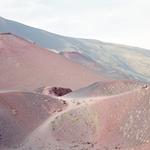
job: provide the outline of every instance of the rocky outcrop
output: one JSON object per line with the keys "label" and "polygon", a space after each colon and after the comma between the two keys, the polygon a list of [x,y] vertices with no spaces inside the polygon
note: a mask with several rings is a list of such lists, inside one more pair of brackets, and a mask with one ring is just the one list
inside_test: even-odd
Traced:
{"label": "rocky outcrop", "polygon": [[49,94],[51,94],[57,96],[62,96],[67,94],[71,92],[72,92],[72,90],[68,88],[57,87],[53,87],[49,89]]}
{"label": "rocky outcrop", "polygon": [[38,89],[37,88],[36,92],[41,93],[45,95],[51,95],[58,96],[62,96],[67,94],[73,91],[69,88],[57,87],[44,87],[46,88],[43,87]]}

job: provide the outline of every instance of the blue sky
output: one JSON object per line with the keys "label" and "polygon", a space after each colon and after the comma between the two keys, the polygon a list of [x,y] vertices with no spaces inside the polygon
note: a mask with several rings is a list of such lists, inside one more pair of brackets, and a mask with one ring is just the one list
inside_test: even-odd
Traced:
{"label": "blue sky", "polygon": [[0,6],[0,15],[3,17],[14,20],[19,21],[25,24],[40,28],[56,33],[64,35],[76,37],[91,38],[97,39],[108,42],[118,43],[136,46],[142,47],[150,49],[150,0],[4,0]]}

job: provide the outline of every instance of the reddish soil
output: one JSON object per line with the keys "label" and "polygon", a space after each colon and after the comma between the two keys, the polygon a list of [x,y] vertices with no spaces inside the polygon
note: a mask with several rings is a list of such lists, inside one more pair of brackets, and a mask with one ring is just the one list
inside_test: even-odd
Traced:
{"label": "reddish soil", "polygon": [[46,49],[39,48],[38,46],[23,39],[18,37],[11,34],[0,34],[0,89],[18,89],[25,90],[23,89],[32,90],[40,87],[47,86],[55,87],[53,86],[68,87],[72,89],[76,89],[87,85],[100,80],[109,80],[105,77],[97,74],[87,69],[80,65],[70,61],[63,57],[58,54],[51,52]]}

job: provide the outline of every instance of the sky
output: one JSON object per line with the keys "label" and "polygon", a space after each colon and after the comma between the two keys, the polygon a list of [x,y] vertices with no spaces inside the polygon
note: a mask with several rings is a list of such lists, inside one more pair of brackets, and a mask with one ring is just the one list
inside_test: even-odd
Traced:
{"label": "sky", "polygon": [[0,16],[9,19],[17,21],[35,27],[39,28],[55,33],[67,36],[96,39],[107,42],[124,44],[129,45],[150,49],[150,0],[5,0],[0,2]]}

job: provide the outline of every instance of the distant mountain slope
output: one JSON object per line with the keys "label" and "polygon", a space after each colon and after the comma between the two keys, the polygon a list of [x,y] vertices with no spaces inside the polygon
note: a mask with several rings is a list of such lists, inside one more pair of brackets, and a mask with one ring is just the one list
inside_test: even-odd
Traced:
{"label": "distant mountain slope", "polygon": [[15,34],[25,38],[36,43],[42,47],[47,48],[54,49],[59,52],[64,51],[72,51],[79,52],[85,56],[87,56],[108,70],[111,69],[108,73],[113,75],[114,74],[118,72],[121,72],[121,74],[129,75],[129,77],[140,80],[146,81],[150,81],[150,68],[149,70],[150,62],[150,51],[143,49],[140,48],[121,45],[106,43],[96,40],[74,38],[62,36],[55,34],[42,30],[31,27],[12,21],[2,18],[0,18],[0,32],[11,32]]}
{"label": "distant mountain slope", "polygon": [[39,48],[39,47],[23,39],[8,33],[6,34],[0,34],[0,89],[26,89],[31,90],[36,89],[40,87],[47,86],[58,86],[67,87],[73,89],[79,88],[100,80],[108,80],[108,78],[101,76],[80,65],[70,61],[62,56],[58,54],[51,52],[46,49]]}
{"label": "distant mountain slope", "polygon": [[96,61],[92,59],[88,56],[84,56],[86,55],[79,53],[81,52],[73,52],[63,51],[59,53],[61,54],[59,55],[62,55],[68,59],[74,62],[81,64],[86,67],[91,69],[92,70],[96,71],[98,73],[102,74],[102,73],[107,76],[110,76],[112,79],[112,77],[118,79],[134,79],[134,78],[130,76],[130,78],[127,73],[123,73],[123,72],[117,69],[112,67],[113,66],[109,66],[106,64],[102,64],[102,65]]}

